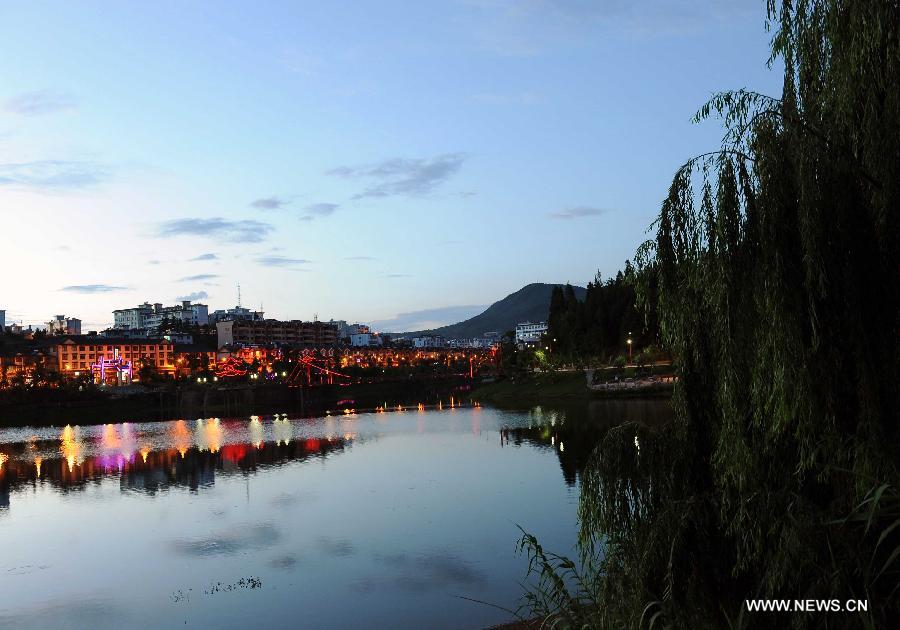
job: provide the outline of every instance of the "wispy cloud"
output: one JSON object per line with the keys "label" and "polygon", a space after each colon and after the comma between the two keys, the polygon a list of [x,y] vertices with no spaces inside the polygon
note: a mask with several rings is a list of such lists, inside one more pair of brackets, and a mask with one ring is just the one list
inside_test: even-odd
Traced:
{"label": "wispy cloud", "polygon": [[106,179],[108,174],[104,168],[92,163],[75,161],[53,160],[44,160],[31,162],[11,163],[0,163],[0,186],[8,186],[47,191],[60,191],[68,189],[83,189],[100,183]]}
{"label": "wispy cloud", "polygon": [[218,260],[219,257],[214,253],[206,253],[197,256],[193,258],[189,259],[189,261],[209,261]]}
{"label": "wispy cloud", "polygon": [[175,299],[178,301],[193,301],[205,299],[209,297],[208,293],[204,291],[197,291],[186,295],[180,296]]}
{"label": "wispy cloud", "polygon": [[349,257],[345,257],[344,260],[349,261],[373,261],[377,258],[370,256],[351,256]]}
{"label": "wispy cloud", "polygon": [[604,209],[585,206],[579,206],[548,213],[548,216],[555,219],[569,220],[588,217],[599,216],[608,212]]}
{"label": "wispy cloud", "polygon": [[250,203],[250,206],[259,209],[269,210],[280,209],[289,204],[290,201],[274,196],[263,198],[257,199]]}
{"label": "wispy cloud", "polygon": [[415,159],[395,158],[360,166],[343,166],[328,170],[327,174],[348,179],[366,179],[372,182],[364,191],[356,195],[352,199],[379,198],[394,196],[422,196],[430,193],[457,173],[468,158],[466,153],[447,153],[431,158],[419,158]]}
{"label": "wispy cloud", "polygon": [[86,285],[72,285],[61,288],[60,291],[84,294],[93,294],[115,292],[128,290],[127,287],[103,284],[90,284]]}
{"label": "wispy cloud", "polygon": [[253,220],[229,220],[219,217],[212,218],[188,218],[165,221],[157,225],[155,235],[164,238],[182,236],[198,236],[216,238],[229,242],[261,242],[275,229],[269,224]]}
{"label": "wispy cloud", "polygon": [[312,216],[328,216],[334,213],[339,208],[339,204],[331,203],[317,203],[306,206],[305,210]]}
{"label": "wispy cloud", "polygon": [[179,282],[208,280],[217,278],[221,277],[217,274],[198,274],[184,277],[179,279]]}
{"label": "wispy cloud", "polygon": [[4,111],[14,114],[25,116],[37,116],[76,108],[75,100],[69,95],[48,90],[41,90],[18,94],[6,100],[3,107]]}
{"label": "wispy cloud", "polygon": [[385,278],[405,278],[410,277],[410,274],[404,273],[389,273],[384,275]]}
{"label": "wispy cloud", "polygon": [[278,255],[273,255],[269,256],[262,256],[255,259],[258,264],[269,267],[284,267],[289,268],[310,263],[311,261],[303,259],[292,258]]}

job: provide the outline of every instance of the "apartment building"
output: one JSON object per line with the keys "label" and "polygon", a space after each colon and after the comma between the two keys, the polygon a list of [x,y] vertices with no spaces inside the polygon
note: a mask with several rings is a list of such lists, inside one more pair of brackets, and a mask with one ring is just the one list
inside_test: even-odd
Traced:
{"label": "apartment building", "polygon": [[534,322],[524,322],[516,324],[516,341],[520,343],[535,342],[540,341],[541,336],[547,333],[548,327],[547,322],[532,323]]}
{"label": "apartment building", "polygon": [[57,368],[64,377],[71,378],[83,373],[91,373],[102,382],[137,380],[139,370],[143,366],[154,368],[157,373],[164,376],[172,376],[175,371],[173,343],[162,339],[126,339],[106,338],[90,335],[64,337],[56,346]]}
{"label": "apartment building", "polygon": [[208,306],[200,303],[193,303],[189,300],[185,300],[179,305],[165,307],[160,303],[151,304],[146,302],[135,307],[124,309],[113,310],[114,322],[114,328],[124,330],[135,329],[156,328],[167,320],[174,320],[193,325],[205,325],[209,324]]}
{"label": "apartment building", "polygon": [[219,347],[239,345],[246,346],[264,346],[279,345],[295,347],[327,346],[335,344],[338,340],[338,330],[336,326],[325,322],[283,321],[268,319],[259,321],[239,320],[216,322]]}

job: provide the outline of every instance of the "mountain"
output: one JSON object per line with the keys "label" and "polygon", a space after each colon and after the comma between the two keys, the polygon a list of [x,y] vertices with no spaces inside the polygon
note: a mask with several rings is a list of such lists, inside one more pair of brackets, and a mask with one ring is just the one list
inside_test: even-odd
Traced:
{"label": "mountain", "polygon": [[[510,330],[514,330],[517,323],[529,321],[534,322],[546,321],[548,317],[550,299],[553,288],[558,285],[542,283],[532,283],[494,303],[480,314],[461,322],[429,330],[404,333],[405,336],[431,334],[453,339],[480,337],[486,332],[496,331],[502,334]],[[584,299],[586,290],[582,287],[573,286],[576,296],[580,300]]]}

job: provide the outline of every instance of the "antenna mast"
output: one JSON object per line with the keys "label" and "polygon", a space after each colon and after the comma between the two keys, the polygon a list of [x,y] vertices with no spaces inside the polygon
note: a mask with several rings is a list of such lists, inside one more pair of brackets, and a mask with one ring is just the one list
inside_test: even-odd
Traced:
{"label": "antenna mast", "polygon": [[240,284],[238,281],[237,286],[237,297],[238,307],[241,307],[241,293]]}

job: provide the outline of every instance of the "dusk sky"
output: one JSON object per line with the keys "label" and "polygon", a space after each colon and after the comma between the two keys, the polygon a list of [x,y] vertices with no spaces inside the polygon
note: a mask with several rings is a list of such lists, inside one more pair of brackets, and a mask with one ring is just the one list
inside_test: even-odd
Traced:
{"label": "dusk sky", "polygon": [[269,317],[373,322],[383,329],[406,330],[459,321],[530,282],[588,282],[596,272],[613,275],[646,236],[675,171],[688,157],[718,147],[718,123],[691,124],[693,112],[715,91],[743,87],[778,95],[781,73],[769,70],[764,1],[673,2],[580,0],[379,2],[7,2],[0,5],[0,240],[4,263],[0,283],[0,305],[10,321],[38,324],[57,314],[80,317],[86,330],[109,326],[113,308],[197,298],[215,309],[235,306],[239,282],[244,306],[264,309]]}

